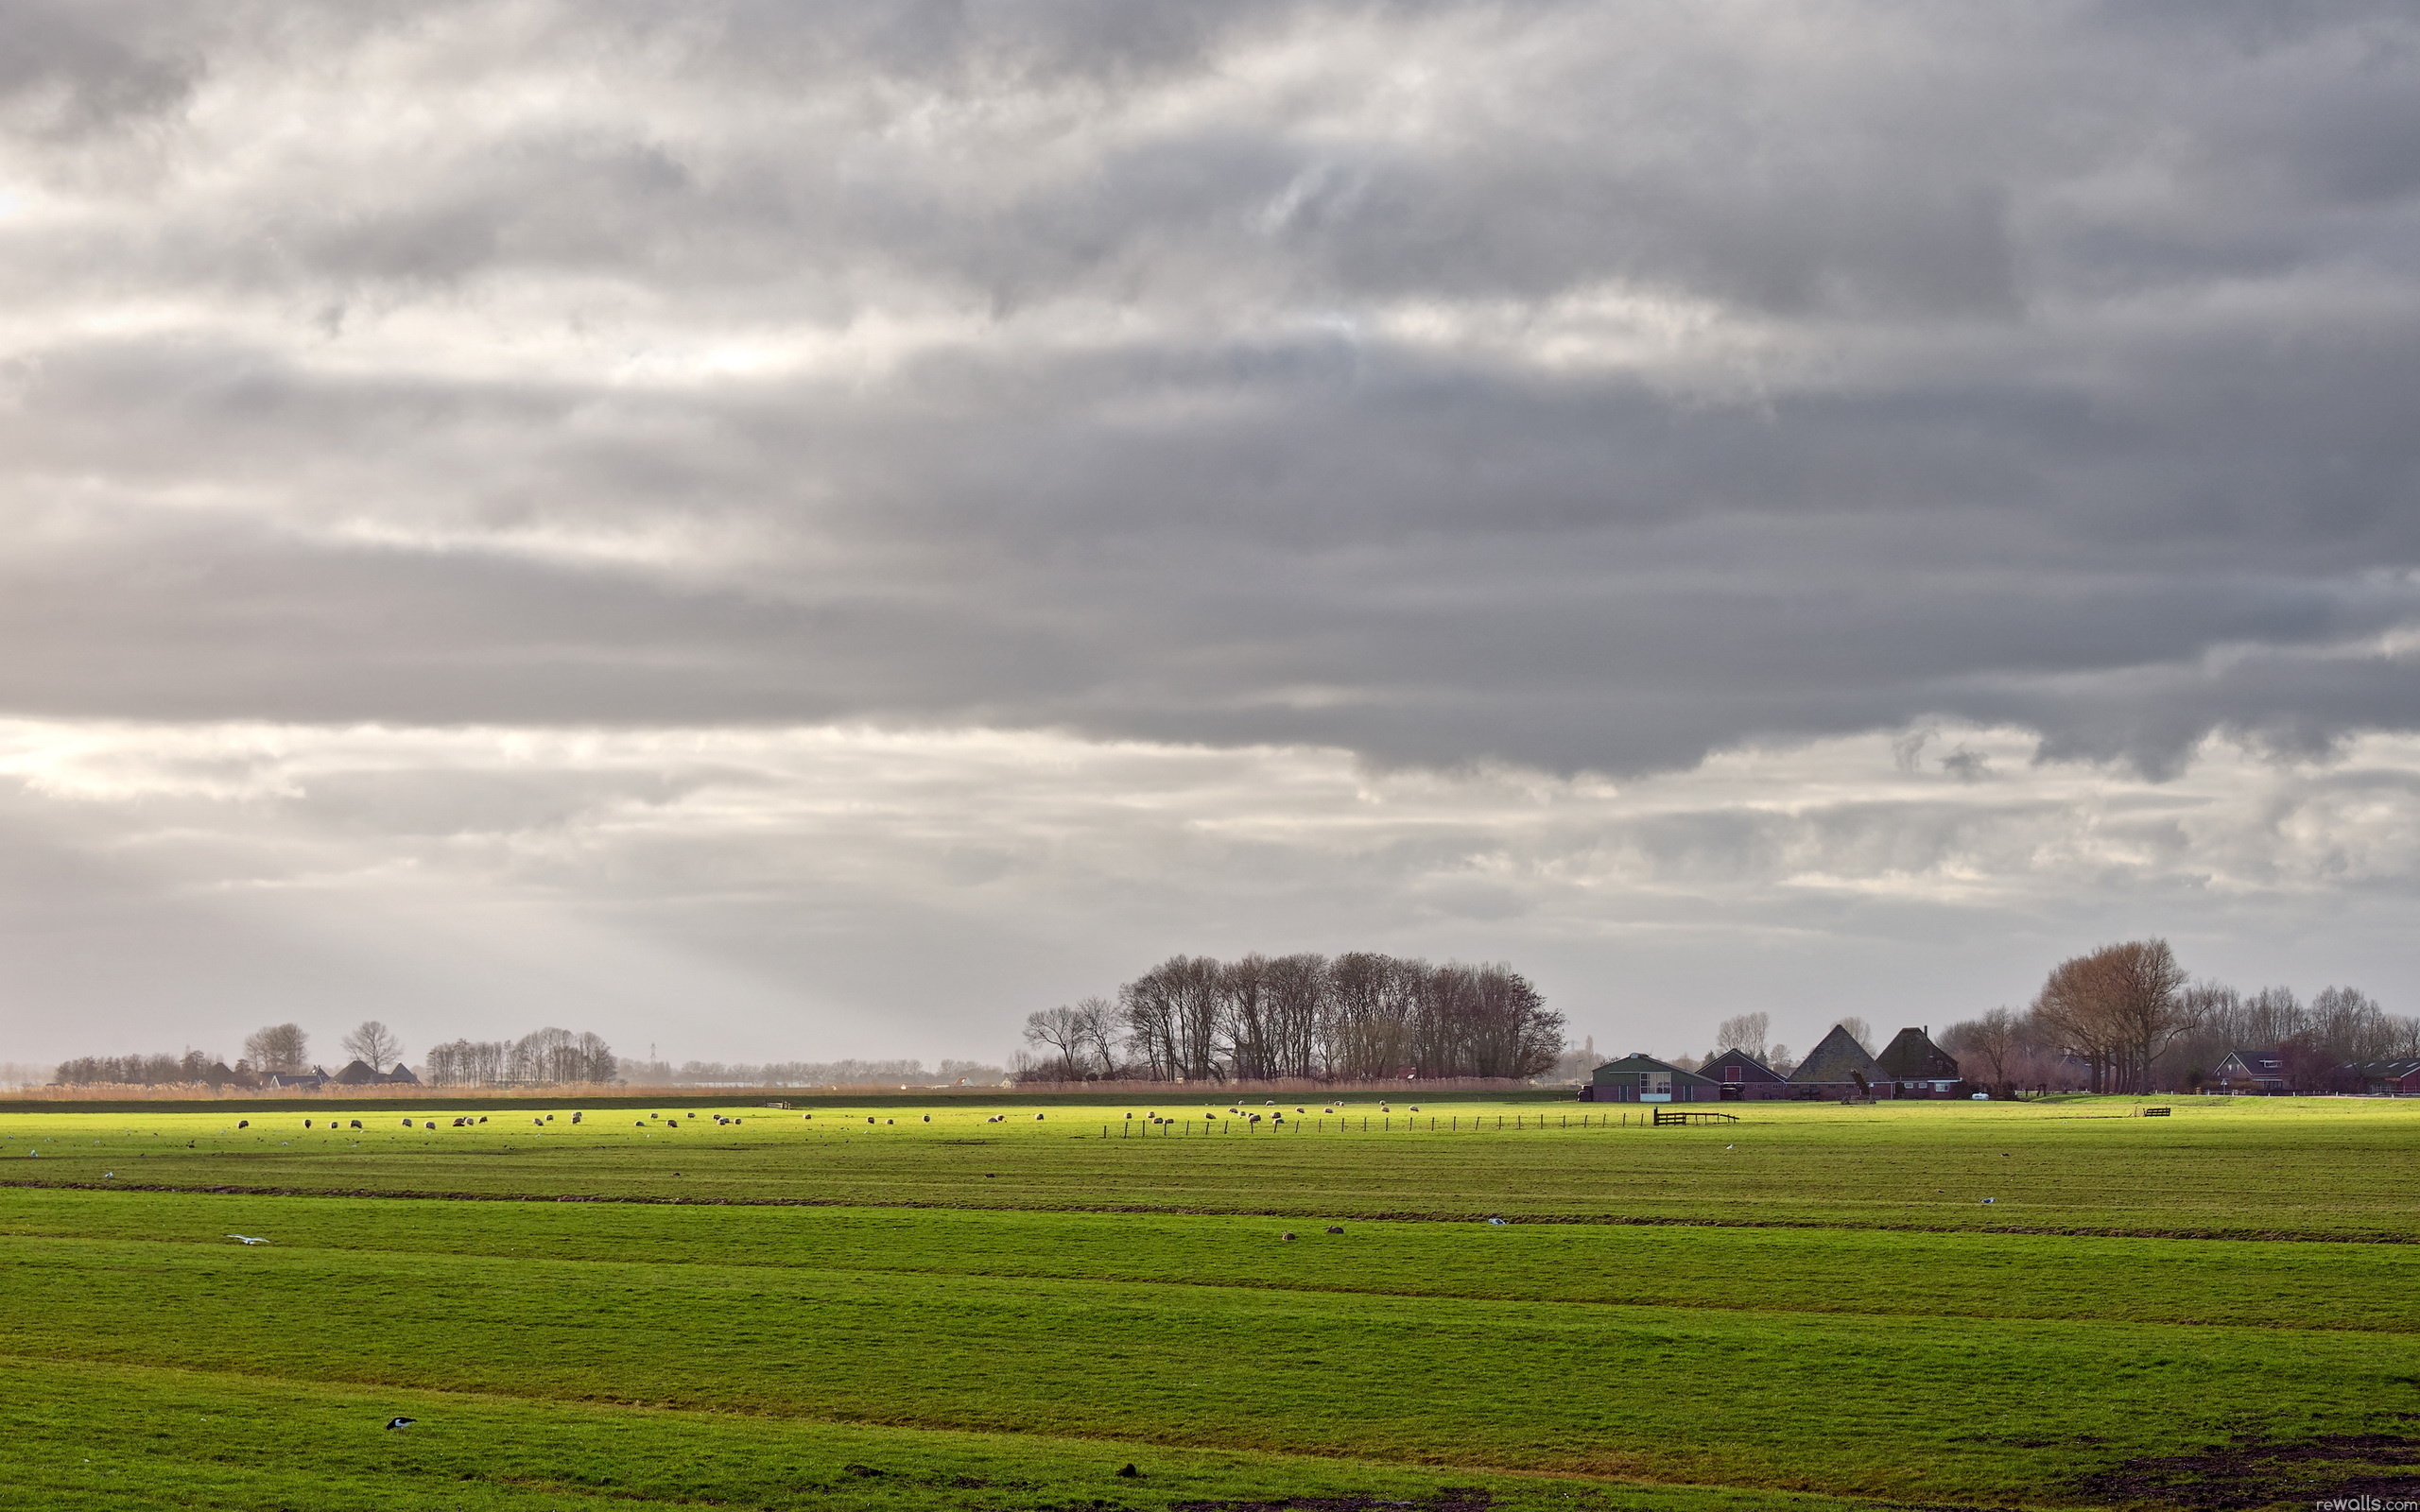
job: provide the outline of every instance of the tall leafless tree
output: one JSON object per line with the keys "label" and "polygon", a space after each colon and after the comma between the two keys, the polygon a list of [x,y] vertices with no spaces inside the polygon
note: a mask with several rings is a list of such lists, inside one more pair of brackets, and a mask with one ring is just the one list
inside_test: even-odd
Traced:
{"label": "tall leafless tree", "polygon": [[390,1064],[402,1060],[402,1044],[382,1022],[372,1020],[365,1022],[341,1040],[339,1048],[375,1072],[385,1073]]}
{"label": "tall leafless tree", "polygon": [[247,1037],[244,1042],[245,1056],[256,1071],[266,1074],[299,1073],[307,1067],[308,1037],[299,1024],[289,1023],[263,1027]]}

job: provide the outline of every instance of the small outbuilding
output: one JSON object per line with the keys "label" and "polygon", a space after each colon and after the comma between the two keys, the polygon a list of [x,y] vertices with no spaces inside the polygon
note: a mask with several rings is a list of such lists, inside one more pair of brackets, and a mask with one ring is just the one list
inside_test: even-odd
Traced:
{"label": "small outbuilding", "polygon": [[1719,1100],[1720,1083],[1642,1054],[1634,1054],[1595,1068],[1589,1085],[1582,1090],[1583,1101],[1638,1103],[1705,1102]]}

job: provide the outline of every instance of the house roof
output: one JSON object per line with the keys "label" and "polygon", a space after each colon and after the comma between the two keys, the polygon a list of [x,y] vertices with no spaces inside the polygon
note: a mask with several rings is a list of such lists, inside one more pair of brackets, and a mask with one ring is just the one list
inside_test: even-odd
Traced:
{"label": "house roof", "polygon": [[2283,1075],[2282,1058],[2276,1049],[2265,1050],[2237,1050],[2232,1052],[2219,1063],[2218,1070],[2223,1072],[2231,1064],[2248,1075]]}
{"label": "house roof", "polygon": [[2403,1058],[2362,1063],[2354,1068],[2365,1077],[2376,1079],[2400,1080],[2420,1073],[2420,1058]]}
{"label": "house roof", "polygon": [[333,1079],[342,1085],[352,1086],[376,1082],[384,1079],[377,1071],[357,1057],[341,1069]]}
{"label": "house roof", "polygon": [[1845,1027],[1836,1025],[1800,1063],[1789,1079],[1797,1084],[1850,1084],[1860,1074],[1870,1082],[1888,1078],[1879,1064],[1869,1055]]}
{"label": "house roof", "polygon": [[1592,1074],[1592,1080],[1601,1083],[1613,1076],[1628,1074],[1663,1074],[1681,1083],[1713,1085],[1706,1077],[1682,1069],[1642,1054],[1634,1054],[1597,1067]]}
{"label": "house roof", "polygon": [[406,1065],[399,1062],[383,1079],[389,1083],[419,1085],[419,1079]]}
{"label": "house roof", "polygon": [[1701,1067],[1698,1074],[1709,1080],[1722,1080],[1719,1067],[1737,1064],[1742,1070],[1739,1081],[1751,1083],[1782,1083],[1788,1079],[1742,1049],[1726,1049]]}
{"label": "house roof", "polygon": [[1962,1074],[1958,1062],[1935,1044],[1922,1029],[1905,1026],[1875,1060],[1888,1075],[1899,1081],[1958,1079]]}

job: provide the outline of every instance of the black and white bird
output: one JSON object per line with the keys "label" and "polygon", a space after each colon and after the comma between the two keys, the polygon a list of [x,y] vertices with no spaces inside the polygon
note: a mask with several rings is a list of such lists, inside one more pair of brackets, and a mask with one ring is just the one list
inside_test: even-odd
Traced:
{"label": "black and white bird", "polygon": [[408,1417],[396,1416],[389,1418],[384,1426],[387,1431],[399,1430],[407,1428],[415,1423],[416,1419]]}
{"label": "black and white bird", "polygon": [[225,1236],[247,1246],[258,1245],[269,1243],[266,1238],[231,1233]]}

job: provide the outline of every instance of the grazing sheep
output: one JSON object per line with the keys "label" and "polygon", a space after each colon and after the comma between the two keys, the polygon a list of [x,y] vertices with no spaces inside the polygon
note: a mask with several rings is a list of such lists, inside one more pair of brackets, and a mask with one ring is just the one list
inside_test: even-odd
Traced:
{"label": "grazing sheep", "polygon": [[427,1129],[434,1130],[437,1126],[434,1121],[427,1121],[425,1125]]}
{"label": "grazing sheep", "polygon": [[1288,1242],[1293,1242],[1296,1238],[1295,1233],[1289,1230],[1282,1232],[1281,1237],[1282,1241]]}
{"label": "grazing sheep", "polygon": [[1036,1113],[1034,1116],[1036,1121],[1044,1121],[1045,1115],[1041,1113]]}
{"label": "grazing sheep", "polygon": [[1114,1474],[1120,1478],[1142,1478],[1142,1473],[1133,1462],[1129,1462]]}
{"label": "grazing sheep", "polygon": [[359,1129],[363,1127],[361,1121],[356,1119],[350,1121],[350,1127]]}
{"label": "grazing sheep", "polygon": [[313,1121],[306,1118],[303,1122],[303,1126],[307,1129],[313,1127]]}
{"label": "grazing sheep", "polygon": [[237,1126],[239,1129],[249,1127],[249,1120],[239,1120]]}
{"label": "grazing sheep", "polygon": [[1326,1227],[1325,1233],[1332,1235],[1340,1235],[1346,1230],[1340,1226],[1331,1226]]}

